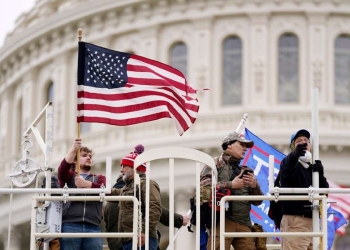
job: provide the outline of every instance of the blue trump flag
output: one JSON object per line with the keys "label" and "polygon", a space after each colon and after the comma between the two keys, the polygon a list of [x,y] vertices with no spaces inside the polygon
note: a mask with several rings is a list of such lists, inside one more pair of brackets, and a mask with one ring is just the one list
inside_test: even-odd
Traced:
{"label": "blue trump flag", "polygon": [[[268,159],[270,154],[274,156],[274,178],[275,180],[280,168],[280,164],[285,155],[262,140],[246,128],[245,129],[245,138],[254,141],[254,146],[247,151],[244,158],[241,162],[241,165],[246,165],[252,168],[264,194],[269,195],[268,179],[269,167]],[[268,216],[270,201],[264,201],[260,206],[252,206],[251,213],[251,217],[252,221],[261,225],[266,232],[272,232],[276,231],[274,223]],[[328,209],[328,248],[330,250],[334,240],[335,232],[338,228],[346,223],[346,221],[343,215],[329,206]]]}
{"label": "blue trump flag", "polygon": [[334,209],[329,205],[328,206],[328,211],[327,209],[328,215],[328,219],[327,217],[328,224],[327,222],[328,228],[327,226],[328,234],[328,249],[331,249],[335,236],[335,231],[340,227],[343,225],[347,224],[347,222],[343,215],[338,211]]}

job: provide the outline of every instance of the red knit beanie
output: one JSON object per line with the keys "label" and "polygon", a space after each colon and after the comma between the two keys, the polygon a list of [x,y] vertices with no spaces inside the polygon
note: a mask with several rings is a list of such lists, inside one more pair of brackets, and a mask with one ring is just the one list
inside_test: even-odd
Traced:
{"label": "red knit beanie", "polygon": [[[127,155],[121,160],[121,165],[128,166],[134,168],[134,161],[139,154],[143,153],[144,149],[144,146],[140,144],[139,144],[135,146],[134,151],[135,152],[131,152]],[[137,171],[138,170],[144,173],[146,172],[146,164],[144,163],[137,167]]]}

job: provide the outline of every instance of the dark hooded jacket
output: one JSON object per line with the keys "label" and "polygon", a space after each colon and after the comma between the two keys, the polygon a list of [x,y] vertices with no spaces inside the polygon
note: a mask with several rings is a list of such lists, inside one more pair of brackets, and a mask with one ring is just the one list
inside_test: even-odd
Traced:
{"label": "dark hooded jacket", "polygon": [[[309,188],[312,184],[312,166],[310,163],[310,167],[306,168],[303,165],[293,153],[289,153],[282,161],[280,165],[280,182],[281,188]],[[282,201],[282,213],[288,215],[299,215],[307,217],[312,219],[312,212],[311,205],[312,205],[309,201],[303,200],[305,201]],[[323,176],[319,176],[319,188],[330,188],[326,178],[322,175]],[[299,195],[305,195],[304,193]],[[297,195],[296,193],[292,195]]]}

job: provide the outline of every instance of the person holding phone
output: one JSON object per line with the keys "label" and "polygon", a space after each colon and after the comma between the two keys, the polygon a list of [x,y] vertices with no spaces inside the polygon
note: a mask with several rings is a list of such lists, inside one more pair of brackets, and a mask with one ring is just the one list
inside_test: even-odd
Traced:
{"label": "person holding phone", "polygon": [[[230,189],[232,195],[264,195],[257,180],[254,175],[254,171],[249,166],[240,166],[240,163],[244,156],[247,149],[253,147],[254,141],[246,140],[243,135],[233,132],[224,137],[221,144],[223,151],[219,157],[214,158],[218,173],[218,180],[217,189]],[[230,201],[228,210],[225,217],[225,232],[252,232],[252,225],[250,215],[251,205],[259,206],[263,201],[248,201]],[[250,237],[241,237],[239,238],[225,237],[225,249],[230,249],[230,246],[233,246],[235,250],[256,250],[254,238]],[[211,167],[205,166],[201,173],[201,189],[211,189],[212,174],[211,176]],[[219,217],[217,219],[215,245],[216,250],[220,249],[220,232]],[[207,249],[211,249],[211,238],[210,236],[207,245]],[[200,197],[206,200],[206,197]]]}
{"label": "person holding phone", "polygon": [[[310,134],[307,130],[302,129],[291,135],[290,146],[291,151],[282,161],[280,165],[280,188],[309,188],[312,184],[312,172],[319,172],[319,188],[328,188],[329,185],[324,175],[324,168],[320,160],[315,160],[315,164],[311,164],[312,162]],[[281,201],[282,209],[281,232],[313,232],[312,219],[312,204],[308,201]],[[291,249],[295,250],[304,249],[312,250],[312,237],[302,237],[282,237],[282,249],[286,250]]]}

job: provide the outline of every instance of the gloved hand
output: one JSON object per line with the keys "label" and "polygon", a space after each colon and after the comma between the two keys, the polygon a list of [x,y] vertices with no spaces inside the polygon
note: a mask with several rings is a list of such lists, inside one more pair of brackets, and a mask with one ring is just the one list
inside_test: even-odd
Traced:
{"label": "gloved hand", "polygon": [[303,143],[305,144],[298,144],[294,151],[293,152],[295,157],[298,158],[301,156],[305,156],[305,155],[307,148],[307,143]]}
{"label": "gloved hand", "polygon": [[312,167],[312,171],[315,172],[319,172],[319,175],[322,176],[324,175],[324,168],[320,160],[315,160],[315,162]]}

